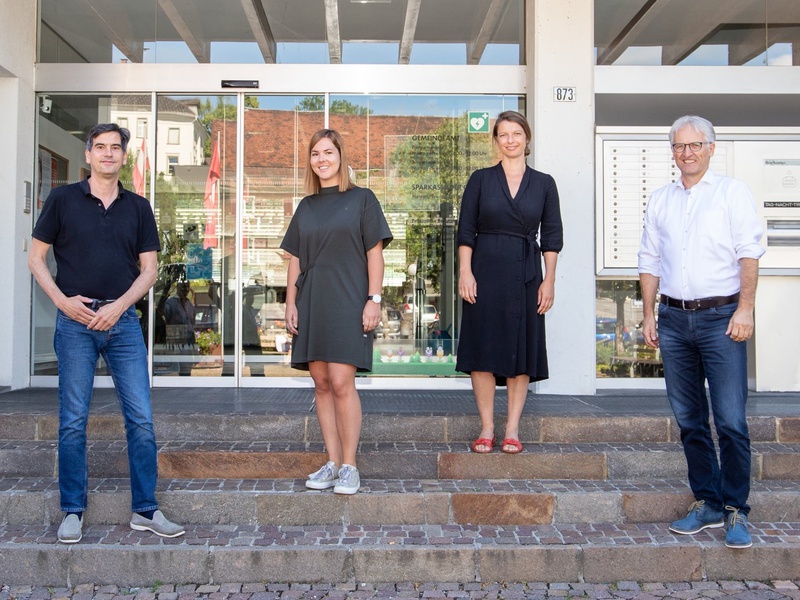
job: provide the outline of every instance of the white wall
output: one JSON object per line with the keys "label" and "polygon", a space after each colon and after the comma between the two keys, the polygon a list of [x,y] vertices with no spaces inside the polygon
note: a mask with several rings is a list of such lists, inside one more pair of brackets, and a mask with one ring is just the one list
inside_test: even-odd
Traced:
{"label": "white wall", "polygon": [[13,0],[0,0],[0,12],[5,23],[13,23],[14,27],[4,27],[0,40],[0,121],[0,129],[3,133],[3,143],[0,147],[0,256],[0,304],[3,308],[3,333],[0,337],[0,386],[27,387],[29,380],[29,371],[31,292],[31,278],[27,266],[27,247],[30,239],[31,215],[24,212],[25,182],[34,183],[34,135],[35,105],[33,82],[37,30],[36,3]]}
{"label": "white wall", "polygon": [[[592,394],[595,390],[595,354],[594,341],[595,319],[594,235],[594,67],[589,59],[593,54],[594,16],[594,0],[527,0],[526,13],[529,46],[527,50],[528,78],[527,112],[533,128],[532,154],[529,161],[534,168],[552,175],[558,185],[564,229],[564,248],[558,260],[554,306],[548,314],[546,323],[550,379],[537,385],[536,390],[543,393]],[[575,101],[563,102],[554,100],[554,87],[575,87]]]}

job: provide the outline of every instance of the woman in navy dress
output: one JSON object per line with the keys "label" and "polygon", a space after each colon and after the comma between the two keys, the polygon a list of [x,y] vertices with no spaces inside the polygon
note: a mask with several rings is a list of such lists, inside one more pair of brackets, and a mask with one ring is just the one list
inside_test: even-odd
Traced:
{"label": "woman in navy dress", "polygon": [[508,387],[508,414],[501,450],[512,455],[522,451],[519,433],[519,424],[530,382],[546,379],[548,374],[545,338],[545,314],[553,305],[557,256],[563,245],[563,233],[558,194],[554,178],[527,167],[526,156],[530,153],[531,129],[524,117],[516,111],[505,111],[499,115],[493,129],[493,139],[503,157],[498,165],[472,173],[462,198],[457,235],[459,251],[459,294],[464,301],[456,370],[470,374],[481,422],[481,433],[472,445],[472,451],[480,453],[491,452],[495,442],[494,421],[494,402],[496,385]]}
{"label": "woman in navy dress", "polygon": [[355,462],[362,422],[361,404],[355,385],[355,372],[371,370],[373,334],[381,315],[381,293],[384,270],[383,250],[393,238],[377,198],[369,189],[355,186],[350,179],[347,157],[340,134],[334,130],[324,129],[315,133],[310,140],[307,166],[306,187],[310,194],[300,202],[280,246],[291,255],[288,268],[286,304],[286,328],[293,336],[291,363],[293,367],[309,371],[314,383],[317,414],[328,457],[326,465],[308,477],[306,487],[319,490],[333,487],[335,493],[355,494],[360,486],[360,476]]}

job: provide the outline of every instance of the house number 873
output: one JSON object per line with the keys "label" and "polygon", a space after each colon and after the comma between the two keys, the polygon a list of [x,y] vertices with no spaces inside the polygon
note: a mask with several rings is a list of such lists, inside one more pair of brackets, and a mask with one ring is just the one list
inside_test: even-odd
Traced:
{"label": "house number 873", "polygon": [[576,87],[554,87],[554,101],[559,102],[576,102]]}

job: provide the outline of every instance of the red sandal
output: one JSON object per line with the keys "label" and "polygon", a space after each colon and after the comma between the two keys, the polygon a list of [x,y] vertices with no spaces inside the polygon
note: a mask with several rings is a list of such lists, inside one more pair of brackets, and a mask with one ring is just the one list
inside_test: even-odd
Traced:
{"label": "red sandal", "polygon": [[[492,449],[495,444],[496,438],[494,435],[492,439],[486,438],[479,438],[474,441],[471,446],[472,452],[479,453],[488,453],[492,452]],[[478,450],[477,447],[482,446],[488,447],[488,450]]]}
{"label": "red sandal", "polygon": [[[509,454],[515,454],[519,453],[523,450],[523,446],[519,440],[508,438],[503,440],[501,448],[502,452]],[[511,450],[506,449],[506,446],[511,446],[515,449]]]}

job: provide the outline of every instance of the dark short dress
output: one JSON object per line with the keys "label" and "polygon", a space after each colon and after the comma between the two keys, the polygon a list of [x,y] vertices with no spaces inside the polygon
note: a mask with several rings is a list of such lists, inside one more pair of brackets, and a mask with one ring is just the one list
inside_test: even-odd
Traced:
{"label": "dark short dress", "polygon": [[526,374],[534,381],[546,379],[548,375],[545,335],[545,317],[537,313],[539,287],[543,279],[542,252],[549,251],[559,252],[563,245],[563,231],[556,183],[550,175],[526,168],[516,197],[512,198],[502,164],[472,173],[462,198],[457,233],[457,245],[472,247],[472,271],[477,283],[477,300],[475,304],[462,303],[462,317],[457,354],[456,370],[466,373],[474,371],[494,373],[498,385],[506,385],[506,378]]}
{"label": "dark short dress", "polygon": [[345,192],[339,192],[337,187],[321,188],[321,193],[305,197],[298,206],[280,247],[299,259],[301,272],[297,282],[288,282],[297,286],[298,334],[292,337],[291,366],[306,371],[311,360],[355,365],[358,371],[371,371],[373,334],[364,334],[361,316],[369,294],[366,252],[380,242],[385,248],[393,238],[378,200],[370,189],[356,187]]}

